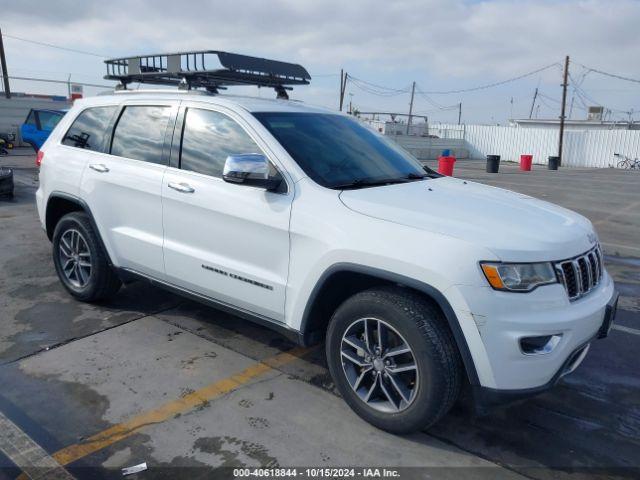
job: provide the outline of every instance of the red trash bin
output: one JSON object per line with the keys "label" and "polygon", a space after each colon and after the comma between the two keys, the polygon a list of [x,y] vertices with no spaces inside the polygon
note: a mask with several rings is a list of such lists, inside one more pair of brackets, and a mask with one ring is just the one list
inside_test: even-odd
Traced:
{"label": "red trash bin", "polygon": [[456,158],[453,156],[440,156],[438,159],[438,173],[448,176],[452,176],[455,162],[456,162]]}
{"label": "red trash bin", "polygon": [[520,170],[525,171],[531,171],[533,155],[523,154],[520,158]]}

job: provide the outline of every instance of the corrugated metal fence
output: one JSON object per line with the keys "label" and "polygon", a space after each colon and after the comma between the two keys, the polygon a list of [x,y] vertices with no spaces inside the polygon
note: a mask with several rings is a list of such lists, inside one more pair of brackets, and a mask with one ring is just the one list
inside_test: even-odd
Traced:
{"label": "corrugated metal fence", "polygon": [[[499,126],[465,125],[464,136],[471,158],[482,158],[490,154],[500,155],[503,160],[518,161],[521,154],[533,154],[535,164],[547,164],[549,155],[557,155],[558,141],[558,131],[551,129],[540,129]],[[640,157],[640,130],[586,130],[584,131],[565,131],[563,154],[563,166],[585,167],[604,167],[615,166],[618,160],[614,157],[614,153],[619,153],[632,158]],[[460,125],[439,124],[430,126],[430,130],[435,129],[460,131]]]}

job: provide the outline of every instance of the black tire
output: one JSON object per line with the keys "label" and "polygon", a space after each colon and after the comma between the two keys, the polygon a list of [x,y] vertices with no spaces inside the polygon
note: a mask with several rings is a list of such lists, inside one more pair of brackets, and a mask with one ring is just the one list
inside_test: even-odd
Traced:
{"label": "black tire", "polygon": [[[53,260],[58,277],[67,291],[78,300],[85,302],[93,302],[108,299],[114,296],[121,286],[121,281],[115,271],[110,267],[107,256],[87,214],[83,212],[72,212],[62,217],[55,227],[52,241],[53,245]],[[64,274],[60,252],[61,237],[71,230],[80,232],[90,254],[90,273],[85,285],[81,286],[76,285]]]}
{"label": "black tire", "polygon": [[[426,298],[415,292],[398,287],[380,287],[361,292],[346,300],[334,313],[327,332],[326,351],[329,370],[338,389],[349,406],[362,418],[380,429],[395,433],[406,433],[427,429],[443,417],[456,402],[462,384],[462,363],[453,337],[439,308]],[[382,412],[371,407],[353,390],[345,372],[341,350],[343,334],[358,320],[363,318],[372,318],[381,320],[396,330],[410,347],[417,366],[415,396],[405,409],[395,412]]]}

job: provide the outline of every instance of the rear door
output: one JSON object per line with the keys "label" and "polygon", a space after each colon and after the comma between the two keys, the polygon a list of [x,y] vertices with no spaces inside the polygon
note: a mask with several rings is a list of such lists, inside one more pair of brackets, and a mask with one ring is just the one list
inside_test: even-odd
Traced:
{"label": "rear door", "polygon": [[82,180],[82,195],[89,204],[112,260],[116,265],[156,278],[164,278],[161,187],[163,176],[169,160],[169,149],[165,139],[168,132],[172,131],[178,103],[170,101],[146,102],[132,101],[122,105],[115,119],[107,152],[90,160],[85,168]]}
{"label": "rear door", "polygon": [[284,304],[289,258],[289,221],[293,193],[291,181],[287,190],[286,179],[281,193],[270,192],[260,188],[227,183],[222,178],[223,163],[228,155],[247,153],[263,153],[271,160],[273,176],[281,174],[276,167],[275,159],[264,142],[241,117],[229,110],[195,102],[183,102],[175,130],[172,154],[172,164],[167,170],[162,187],[163,201],[164,251],[167,277],[170,282],[188,290],[282,322],[284,315]]}

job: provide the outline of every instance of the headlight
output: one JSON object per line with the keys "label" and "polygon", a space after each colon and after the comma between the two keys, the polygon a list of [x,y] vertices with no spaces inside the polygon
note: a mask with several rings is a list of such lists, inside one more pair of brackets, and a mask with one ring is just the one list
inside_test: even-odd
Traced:
{"label": "headlight", "polygon": [[486,262],[481,262],[481,267],[490,285],[497,290],[523,292],[528,292],[539,286],[558,282],[552,263],[524,263],[520,264],[514,263]]}

